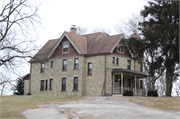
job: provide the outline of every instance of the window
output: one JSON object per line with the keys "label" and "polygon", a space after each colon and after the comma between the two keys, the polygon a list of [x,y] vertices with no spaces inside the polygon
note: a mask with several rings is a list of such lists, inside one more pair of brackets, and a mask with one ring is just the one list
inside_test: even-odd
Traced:
{"label": "window", "polygon": [[143,72],[143,63],[141,61],[140,66],[140,72]]}
{"label": "window", "polygon": [[118,46],[117,49],[118,52],[123,53],[124,53],[124,46]]}
{"label": "window", "polygon": [[46,80],[45,89],[46,91],[48,87],[48,80]]}
{"label": "window", "polygon": [[63,62],[63,70],[67,70],[67,59],[64,59]]}
{"label": "window", "polygon": [[53,90],[53,79],[50,79],[50,88],[48,89]]}
{"label": "window", "polygon": [[74,69],[78,69],[79,65],[79,60],[80,59],[76,58],[74,60]]}
{"label": "window", "polygon": [[92,63],[88,63],[88,75],[92,75]]}
{"label": "window", "polygon": [[51,61],[51,68],[54,68],[54,61]]}
{"label": "window", "polygon": [[69,43],[67,42],[65,43],[63,43],[63,53],[68,53],[69,49]]}
{"label": "window", "polygon": [[44,90],[44,80],[41,80],[41,85],[40,90]]}
{"label": "window", "polygon": [[45,71],[45,63],[41,63],[41,73],[44,73]]}
{"label": "window", "polygon": [[78,77],[74,77],[74,89],[72,90],[78,90]]}
{"label": "window", "polygon": [[143,85],[143,81],[141,79],[140,81],[140,88],[141,90],[143,86],[141,85]]}
{"label": "window", "polygon": [[115,57],[112,57],[112,64],[115,64]]}
{"label": "window", "polygon": [[62,78],[62,91],[66,91],[66,78]]}
{"label": "window", "polygon": [[127,69],[131,70],[131,60],[127,60]]}
{"label": "window", "polygon": [[116,65],[119,65],[119,58],[117,58],[116,61]]}
{"label": "window", "polygon": [[131,79],[128,79],[128,87],[131,88]]}

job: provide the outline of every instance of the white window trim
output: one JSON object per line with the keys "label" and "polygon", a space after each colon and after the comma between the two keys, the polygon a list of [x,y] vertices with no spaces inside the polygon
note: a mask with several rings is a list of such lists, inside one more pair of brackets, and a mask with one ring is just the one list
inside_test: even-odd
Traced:
{"label": "white window trim", "polygon": [[[65,42],[63,42],[62,51],[63,54],[69,53],[70,47],[69,46],[69,42],[67,41]],[[64,52],[63,49],[64,44],[68,44],[68,52]]]}

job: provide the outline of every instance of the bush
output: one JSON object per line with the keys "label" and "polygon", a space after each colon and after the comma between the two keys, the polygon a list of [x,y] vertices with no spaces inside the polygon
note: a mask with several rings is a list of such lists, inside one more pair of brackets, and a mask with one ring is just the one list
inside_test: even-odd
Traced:
{"label": "bush", "polygon": [[133,91],[131,91],[125,90],[123,94],[123,96],[133,96]]}
{"label": "bush", "polygon": [[27,93],[27,95],[31,95],[31,93]]}
{"label": "bush", "polygon": [[157,90],[149,90],[148,92],[148,96],[158,97],[158,95]]}

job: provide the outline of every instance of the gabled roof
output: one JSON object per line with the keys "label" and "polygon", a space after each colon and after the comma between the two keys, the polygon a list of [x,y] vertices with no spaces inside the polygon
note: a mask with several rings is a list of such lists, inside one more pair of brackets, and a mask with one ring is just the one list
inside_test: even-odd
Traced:
{"label": "gabled roof", "polygon": [[89,34],[83,35],[79,35],[75,33],[65,31],[61,37],[59,39],[49,40],[29,62],[35,62],[44,61],[50,58],[63,39],[64,37],[68,37],[67,38],[72,45],[79,54],[88,55],[92,55],[106,53],[112,53],[115,48],[121,40],[123,38],[124,38],[123,34],[113,35],[115,36],[109,36],[108,34],[100,32],[96,33]]}

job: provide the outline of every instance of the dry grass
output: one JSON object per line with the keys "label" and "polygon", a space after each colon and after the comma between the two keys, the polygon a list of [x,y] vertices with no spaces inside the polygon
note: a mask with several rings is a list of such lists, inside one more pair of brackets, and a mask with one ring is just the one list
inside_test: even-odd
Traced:
{"label": "dry grass", "polygon": [[9,119],[26,118],[20,113],[24,110],[32,108],[37,108],[38,105],[45,104],[50,102],[65,101],[76,100],[80,99],[80,97],[64,96],[60,96],[48,95],[44,96],[46,95],[41,96],[43,95],[39,96],[1,96],[0,99],[0,118],[3,119],[3,118],[7,119],[7,118]]}
{"label": "dry grass", "polygon": [[153,108],[163,110],[176,111],[180,112],[180,98],[178,97],[131,97],[131,102],[141,105],[147,106]]}

